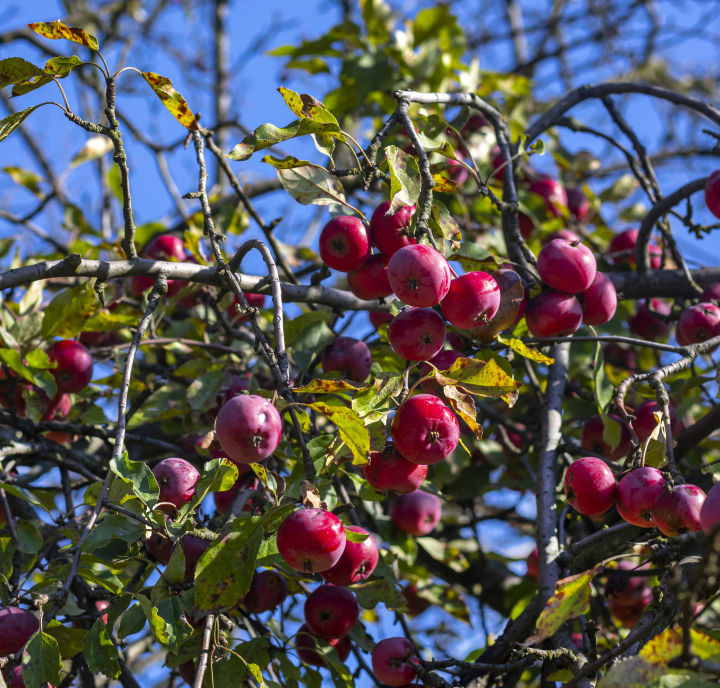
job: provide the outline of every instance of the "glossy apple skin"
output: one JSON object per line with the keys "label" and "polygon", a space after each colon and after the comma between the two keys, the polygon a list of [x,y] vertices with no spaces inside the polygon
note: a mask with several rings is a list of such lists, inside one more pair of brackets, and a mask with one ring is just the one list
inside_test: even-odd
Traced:
{"label": "glossy apple skin", "polygon": [[708,209],[716,218],[720,218],[720,170],[715,170],[708,178],[704,190],[704,196],[706,205]]}
{"label": "glossy apple skin", "polygon": [[462,329],[470,329],[484,324],[495,316],[500,305],[501,292],[497,282],[490,274],[480,271],[474,271],[460,276],[452,281],[448,292],[440,304],[445,316],[451,324]]}
{"label": "glossy apple skin", "polygon": [[0,658],[19,652],[30,638],[39,628],[39,619],[29,611],[18,607],[0,607]]}
{"label": "glossy apple skin", "polygon": [[637,360],[635,352],[632,348],[625,348],[614,342],[610,342],[603,347],[604,360],[614,366],[623,368],[630,371],[637,371]]}
{"label": "glossy apple skin", "polygon": [[420,394],[409,398],[398,407],[392,420],[391,433],[396,450],[405,458],[414,463],[427,465],[440,462],[454,451],[459,441],[459,424],[451,410],[436,396],[427,394]]}
{"label": "glossy apple skin", "polygon": [[218,414],[215,424],[216,437],[222,448],[233,462],[241,464],[260,462],[272,454],[278,446],[282,433],[282,421],[276,408],[268,400],[256,395],[241,395],[231,399],[225,403]]}
{"label": "glossy apple skin", "polygon": [[573,242],[581,242],[581,237],[570,229],[563,228],[547,235],[541,242],[543,246],[544,246],[557,239]]}
{"label": "glossy apple skin", "polygon": [[[146,245],[140,254],[151,260],[174,262],[184,262],[188,258],[182,240],[178,237],[167,234],[154,236]],[[128,291],[132,296],[137,297],[154,285],[154,279],[147,276],[134,276],[129,278],[128,285]],[[175,280],[168,280],[168,297],[174,296],[185,286],[186,282]]]}
{"label": "glossy apple skin", "polygon": [[618,461],[624,458],[629,450],[631,438],[630,433],[625,424],[618,416],[609,413],[608,417],[620,425],[621,431],[620,440],[617,446],[614,450],[603,440],[604,426],[600,415],[596,415],[592,416],[586,420],[583,426],[581,438],[581,443],[583,448],[603,456],[613,461]]}
{"label": "glossy apple skin", "polygon": [[320,509],[304,508],[293,513],[284,520],[278,531],[277,538],[278,549],[287,564],[296,570],[309,573],[321,573],[333,567],[339,560],[346,545],[346,538],[343,524],[334,514]]}
{"label": "glossy apple skin", "polygon": [[431,606],[432,606],[431,602],[425,599],[418,594],[417,586],[415,583],[402,588],[402,593],[408,608],[407,615],[411,617],[417,617]]}
{"label": "glossy apple skin", "polygon": [[92,356],[85,346],[74,340],[64,340],[55,342],[49,353],[50,360],[57,363],[57,367],[50,370],[57,384],[58,393],[77,393],[86,388],[92,379],[93,371],[93,363]]}
{"label": "glossy apple skin", "polygon": [[403,247],[390,258],[388,265],[388,279],[395,295],[404,303],[410,306],[421,307],[432,307],[441,301],[450,290],[451,274],[446,258],[433,248],[423,244],[418,244]]}
{"label": "glossy apple skin", "polygon": [[347,526],[345,530],[368,535],[367,539],[360,543],[356,543],[346,539],[346,546],[338,562],[331,568],[321,574],[325,581],[335,586],[347,586],[356,584],[364,581],[372,574],[379,560],[379,553],[377,545],[373,537],[363,528],[356,526]]}
{"label": "glossy apple skin", "polygon": [[250,588],[243,602],[244,605],[249,612],[255,614],[260,614],[274,609],[283,603],[289,593],[287,582],[281,574],[273,570],[264,570],[254,574]]}
{"label": "glossy apple skin", "polygon": [[540,337],[566,336],[574,333],[582,325],[582,307],[578,299],[573,295],[553,290],[548,288],[529,301],[525,316],[528,328],[533,336]]}
{"label": "glossy apple skin", "polygon": [[[236,307],[240,303],[239,298],[236,294],[233,301],[227,309],[227,315],[231,322],[238,323],[247,321],[247,316],[239,313]],[[250,293],[244,293],[245,297],[250,307],[261,309],[265,307],[266,297],[262,295]]]}
{"label": "glossy apple skin", "polygon": [[360,268],[349,273],[347,277],[348,286],[353,294],[360,299],[367,301],[388,297],[394,293],[388,281],[387,272],[388,257],[380,252],[369,256],[367,260]]}
{"label": "glossy apple skin", "polygon": [[363,468],[364,477],[375,490],[382,492],[394,492],[400,494],[406,494],[414,491],[419,488],[427,477],[428,470],[427,466],[414,463],[403,457],[392,445],[388,445],[382,452],[372,452],[368,463]]}
{"label": "glossy apple skin", "polygon": [[407,534],[418,537],[426,535],[433,531],[440,520],[442,511],[440,499],[435,495],[419,490],[410,493],[398,496],[393,499],[390,512],[391,520],[396,527]]}
{"label": "glossy apple skin", "polygon": [[548,215],[554,217],[562,217],[562,207],[568,207],[568,200],[566,190],[558,180],[543,176],[532,182],[529,186],[529,191],[540,195],[545,201]]}
{"label": "glossy apple skin", "polygon": [[541,278],[548,286],[559,291],[571,294],[578,294],[588,289],[595,279],[597,268],[595,258],[591,250],[582,244],[560,239],[554,239],[542,248],[537,258],[537,268]]}
{"label": "glossy apple skin", "polygon": [[[657,401],[647,399],[640,404],[634,412],[635,419],[633,422],[633,426],[641,442],[645,442],[657,425],[656,421],[653,414],[660,411],[660,407]],[[668,411],[670,419],[671,431],[674,435],[678,430],[679,426],[677,415],[673,404],[671,402],[668,407]]]}
{"label": "glossy apple skin", "polygon": [[584,457],[573,462],[566,472],[564,483],[565,494],[570,504],[580,513],[587,516],[597,516],[604,513],[610,509],[614,503],[616,491],[616,482],[611,470],[602,460],[594,457]]}
{"label": "glossy apple skin", "polygon": [[390,686],[404,686],[416,679],[417,673],[413,664],[417,664],[414,645],[404,637],[396,637],[380,640],[372,651],[371,657],[373,671],[380,682]]}
{"label": "glossy apple skin", "polygon": [[[158,463],[152,470],[160,488],[159,502],[168,504],[160,506],[161,510],[171,513],[180,509],[195,496],[195,486],[200,476],[199,472],[188,462],[180,458],[169,458]],[[174,510],[170,505],[175,506]]]}
{"label": "glossy apple skin", "polygon": [[[630,265],[634,267],[636,263],[634,252],[637,241],[639,230],[635,229],[629,229],[618,234],[611,240],[608,251],[615,265]],[[648,246],[651,269],[660,269],[662,262],[662,250],[653,241],[649,241]]]}
{"label": "glossy apple skin", "polygon": [[446,328],[444,320],[437,312],[430,308],[409,308],[404,310],[393,319],[388,328],[388,339],[395,353],[407,360],[414,361],[426,361],[436,356],[441,350],[444,345],[446,337]]}
{"label": "glossy apple skin", "polygon": [[[640,301],[638,305],[636,314],[630,317],[627,322],[630,330],[633,334],[644,339],[652,341],[665,337],[670,329],[670,325],[660,320],[650,313],[645,301]],[[667,316],[671,310],[670,304],[660,299],[654,298],[650,300],[652,309],[657,312]]]}
{"label": "glossy apple skin", "polygon": [[720,307],[710,302],[704,302],[686,308],[682,313],[676,329],[676,335],[680,343],[681,339],[684,345],[699,343],[720,335]]}
{"label": "glossy apple skin", "polygon": [[611,279],[603,273],[597,272],[593,283],[580,296],[583,313],[583,324],[594,326],[602,325],[610,321],[614,315],[617,307],[617,296],[615,288]]}
{"label": "glossy apple skin", "polygon": [[359,268],[365,263],[370,254],[370,235],[367,227],[361,219],[353,216],[339,216],[332,219],[326,224],[321,232],[319,240],[319,250],[322,261],[330,268],[340,272],[350,272]]}
{"label": "glossy apple skin", "polygon": [[390,313],[378,311],[369,311],[369,318],[370,322],[375,329],[378,330],[382,324],[389,324],[393,320],[394,316]]}
{"label": "glossy apple skin", "polygon": [[369,348],[365,342],[350,337],[340,336],[335,339],[332,344],[328,345],[323,352],[322,359],[322,367],[324,372],[336,371],[341,372],[346,379],[358,382],[364,382],[370,373],[372,365],[372,355]]}
{"label": "glossy apple skin", "polygon": [[654,528],[654,523],[652,517],[652,508],[658,496],[663,492],[665,480],[660,471],[652,467],[646,466],[634,470],[623,477],[618,484],[616,498],[616,507],[621,517],[629,523],[645,528]]}
{"label": "glossy apple skin", "polygon": [[715,283],[706,288],[700,295],[700,302],[720,301],[720,283]]}
{"label": "glossy apple skin", "polygon": [[[445,371],[451,368],[453,364],[458,358],[463,358],[462,354],[454,350],[442,350],[421,367],[420,376],[423,377],[431,373],[433,365],[438,371]],[[441,387],[434,378],[422,381],[421,388],[427,394],[434,394],[437,396],[441,396]]]}
{"label": "glossy apple skin", "polygon": [[314,635],[326,639],[339,638],[347,636],[358,621],[359,615],[359,606],[353,594],[345,587],[325,584],[318,587],[307,597],[304,607],[305,624]]}
{"label": "glossy apple skin", "polygon": [[716,483],[709,491],[701,509],[700,515],[701,525],[704,532],[709,535],[714,531],[720,521],[720,489],[717,488],[720,483]]}
{"label": "glossy apple skin", "polygon": [[589,199],[583,190],[579,187],[570,187],[566,189],[568,208],[570,212],[571,218],[578,222],[583,222],[589,213],[590,208]]}
{"label": "glossy apple skin", "polygon": [[370,231],[373,243],[378,250],[389,258],[400,249],[405,246],[417,244],[416,239],[408,235],[412,219],[416,211],[416,206],[404,206],[392,215],[387,215],[390,205],[390,201],[385,201],[376,207],[371,217],[370,224]]}
{"label": "glossy apple skin", "polygon": [[652,515],[655,524],[662,533],[669,537],[674,537],[686,532],[695,532],[702,529],[700,517],[701,508],[706,499],[706,494],[697,486],[686,484],[674,486],[671,491],[665,490],[657,498],[653,506]]}
{"label": "glossy apple skin", "polygon": [[[322,668],[326,668],[327,664],[324,658],[316,649],[316,638],[309,630],[305,623],[300,628],[295,638],[295,646],[297,653],[299,659],[306,664]],[[347,637],[325,641],[337,651],[340,662],[343,663],[347,660],[351,650],[351,640]]]}

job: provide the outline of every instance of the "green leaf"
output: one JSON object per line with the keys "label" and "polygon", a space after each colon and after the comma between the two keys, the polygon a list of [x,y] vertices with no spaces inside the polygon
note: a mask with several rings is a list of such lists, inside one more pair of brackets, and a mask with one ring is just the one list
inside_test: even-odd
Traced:
{"label": "green leaf", "polygon": [[151,72],[142,72],[142,76],[151,87],[168,111],[177,119],[180,124],[191,131],[199,131],[200,127],[195,118],[189,106],[182,95],[173,88],[171,80],[158,74]]}
{"label": "green leaf", "polygon": [[81,332],[85,323],[102,307],[91,284],[88,280],[86,283],[73,287],[68,288],[58,293],[44,310],[45,316],[43,320],[41,333],[44,339],[56,336],[66,339],[72,339]]}
{"label": "green leaf", "polygon": [[282,142],[295,138],[312,134],[319,134],[340,133],[340,126],[336,123],[315,121],[308,117],[302,117],[281,128],[269,123],[260,126],[233,148],[226,156],[236,161],[243,161],[249,159],[253,153],[276,145]]}
{"label": "green leaf", "polygon": [[234,606],[249,590],[255,563],[262,539],[262,516],[245,519],[236,519],[226,526],[197,563],[195,577],[195,616],[219,611]]}
{"label": "green leaf", "polygon": [[403,612],[407,611],[406,601],[399,588],[390,581],[386,579],[364,582],[351,588],[357,599],[359,605],[364,609],[374,609],[380,602],[384,603],[388,610],[393,611]]}
{"label": "green leaf", "polygon": [[393,215],[402,207],[416,204],[420,195],[421,181],[417,160],[411,155],[407,154],[396,146],[388,146],[385,150],[387,158],[391,180],[390,198],[391,202],[388,213]]}
{"label": "green leaf", "polygon": [[231,461],[224,459],[216,459],[205,462],[201,475],[196,484],[193,503],[200,503],[210,491],[226,491],[233,487],[238,478],[238,473],[237,466]]}
{"label": "green leaf", "polygon": [[91,630],[86,634],[83,644],[83,654],[91,672],[96,675],[100,673],[111,679],[116,679],[120,674],[120,666],[118,660],[118,651],[109,637],[105,625],[101,619],[97,619]]}
{"label": "green leaf", "polygon": [[555,593],[548,601],[545,607],[540,614],[537,623],[537,632],[532,638],[528,639],[527,643],[537,643],[550,637],[567,621],[583,614],[589,605],[591,590],[590,582],[602,565],[602,563],[593,569],[559,580],[556,584]]}
{"label": "green leaf", "polygon": [[352,407],[365,422],[375,422],[383,418],[388,411],[390,398],[398,397],[402,390],[402,373],[383,372],[375,377],[372,384],[357,391],[352,400]]}
{"label": "green leaf", "polygon": [[88,631],[80,628],[71,628],[64,626],[57,621],[53,619],[47,625],[45,629],[46,633],[54,638],[57,642],[61,657],[67,658],[71,658],[75,656],[83,650],[83,640]]}
{"label": "green leaf", "polygon": [[183,582],[185,578],[186,564],[186,560],[182,543],[182,539],[179,539],[172,551],[171,558],[162,575],[162,580],[168,584],[179,584]]}
{"label": "green leaf", "polygon": [[13,57],[0,60],[0,90],[8,85],[22,82],[36,76],[43,76],[44,72],[38,67],[20,57]]}
{"label": "green leaf", "polygon": [[352,452],[354,465],[366,465],[369,461],[369,453],[371,449],[370,434],[362,418],[354,409],[343,406],[331,406],[323,402],[316,402],[308,405],[327,418],[338,427],[340,437]]}
{"label": "green leaf", "polygon": [[12,114],[0,120],[0,143],[4,140],[21,125],[24,120],[34,111],[44,104],[40,104],[25,109]]}
{"label": "green leaf", "polygon": [[22,553],[37,555],[42,550],[44,543],[42,535],[36,526],[25,520],[19,519],[16,525],[18,540],[18,548]]}
{"label": "green leaf", "polygon": [[611,451],[614,451],[620,443],[622,436],[622,426],[614,419],[605,415],[601,415],[601,420],[603,424],[603,433],[602,440],[610,447]]}
{"label": "green leaf", "polygon": [[96,37],[86,32],[82,29],[68,26],[59,21],[41,22],[28,24],[29,28],[44,37],[52,40],[61,39],[69,40],[89,48],[94,51],[98,51],[99,45]]}
{"label": "green leaf", "polygon": [[369,532],[360,533],[349,529],[345,527],[346,540],[355,543],[361,543],[367,540],[370,536]]}
{"label": "green leaf", "polygon": [[601,414],[606,415],[612,400],[613,386],[605,372],[603,351],[599,341],[596,346],[595,363],[593,374],[595,399]]}
{"label": "green leaf", "polygon": [[159,614],[158,608],[154,606],[150,600],[145,595],[137,595],[137,599],[143,612],[149,623],[150,629],[156,639],[163,647],[167,647],[170,642],[171,634],[171,630],[169,624]]}
{"label": "green leaf", "polygon": [[392,24],[392,9],[382,0],[361,0],[362,16],[364,24],[366,28],[369,40],[375,45],[380,45],[390,40]]}
{"label": "green leaf", "polygon": [[125,612],[122,618],[117,634],[119,639],[123,639],[131,635],[133,635],[141,631],[145,625],[146,621],[146,616],[141,604],[136,604]]}
{"label": "green leaf", "polygon": [[165,646],[170,652],[177,652],[178,648],[193,634],[193,628],[186,620],[185,613],[180,600],[177,596],[173,596],[157,604],[157,613],[159,617],[165,621],[168,634]]}
{"label": "green leaf", "polygon": [[153,509],[159,498],[159,486],[154,475],[147,465],[142,462],[136,462],[129,459],[128,452],[124,451],[119,457],[112,458],[110,462],[110,467],[113,473],[126,483],[132,486],[133,492],[148,508]]}
{"label": "green leaf", "polygon": [[115,514],[111,513],[103,518],[100,524],[96,525],[83,543],[83,551],[90,553],[101,547],[105,546],[114,538],[130,543],[137,542],[146,533],[146,526],[134,520],[132,520],[120,514]]}
{"label": "green leaf", "polygon": [[22,677],[27,688],[45,688],[46,684],[58,686],[62,664],[58,643],[55,638],[39,630],[30,638],[24,649],[22,659]]}

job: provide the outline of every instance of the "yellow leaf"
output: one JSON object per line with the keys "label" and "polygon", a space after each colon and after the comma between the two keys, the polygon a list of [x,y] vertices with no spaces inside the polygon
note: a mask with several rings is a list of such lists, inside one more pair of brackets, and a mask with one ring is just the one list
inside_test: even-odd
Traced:
{"label": "yellow leaf", "polygon": [[280,87],[277,89],[288,106],[295,115],[299,117],[303,117],[303,103],[298,93],[286,87]]}
{"label": "yellow leaf", "polygon": [[474,401],[470,395],[462,392],[461,389],[453,385],[448,385],[441,388],[451,407],[462,420],[467,424],[478,439],[482,439],[482,426],[477,423],[477,412]]}
{"label": "yellow leaf", "polygon": [[168,110],[183,126],[192,131],[198,131],[200,128],[189,106],[182,95],[173,88],[171,80],[167,78],[152,72],[142,72],[142,75]]}
{"label": "yellow leaf", "polygon": [[327,418],[338,427],[340,437],[353,454],[353,465],[364,465],[369,462],[368,455],[370,451],[370,433],[363,420],[355,410],[342,406],[331,406],[323,402],[317,402],[307,405]]}
{"label": "yellow leaf", "polygon": [[[459,358],[453,364],[443,375],[453,380],[471,394],[475,394],[480,396],[501,397],[514,393],[520,384],[510,376],[493,360],[487,362],[475,359]],[[443,382],[438,378],[439,384],[449,384]]]}
{"label": "yellow leaf", "polygon": [[301,387],[294,388],[292,392],[301,394],[308,393],[332,393],[346,391],[350,391],[354,392],[359,389],[344,380],[328,380],[316,379]]}
{"label": "yellow leaf", "polygon": [[499,336],[498,341],[509,346],[512,350],[526,358],[541,363],[549,365],[553,364],[555,360],[547,356],[536,350],[529,347],[520,340],[515,338],[507,340]]}
{"label": "yellow leaf", "polygon": [[451,179],[443,173],[433,174],[433,179],[435,183],[433,190],[437,192],[446,193],[451,193],[457,190],[457,184]]}
{"label": "yellow leaf", "polygon": [[68,26],[59,21],[52,22],[41,22],[28,24],[29,28],[44,37],[52,40],[61,39],[69,40],[87,47],[95,51],[99,48],[98,40],[95,36],[86,32],[82,29]]}

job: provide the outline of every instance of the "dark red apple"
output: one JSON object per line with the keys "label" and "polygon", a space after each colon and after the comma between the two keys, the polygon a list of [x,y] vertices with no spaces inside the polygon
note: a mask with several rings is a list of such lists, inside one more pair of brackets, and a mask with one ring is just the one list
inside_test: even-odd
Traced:
{"label": "dark red apple", "polygon": [[379,553],[377,545],[373,537],[364,529],[357,526],[347,526],[346,531],[369,535],[363,542],[357,543],[347,539],[344,551],[337,563],[331,568],[321,574],[325,581],[336,586],[347,586],[359,583],[367,579],[373,572],[379,560]]}
{"label": "dark red apple", "polygon": [[364,382],[370,373],[372,365],[372,355],[369,348],[365,342],[350,337],[340,336],[335,339],[332,344],[328,345],[322,353],[322,367],[324,372],[338,371],[346,379],[358,382]]}
{"label": "dark red apple", "polygon": [[91,354],[85,346],[73,340],[56,341],[49,353],[50,360],[56,363],[57,367],[50,370],[55,379],[59,394],[68,393],[78,393],[87,387],[93,376],[93,362]]}
{"label": "dark red apple", "polygon": [[282,423],[279,413],[273,404],[265,398],[254,395],[241,395],[231,399],[225,403],[218,414],[215,424],[216,439],[232,461],[241,464],[247,464],[262,461],[273,453],[278,446],[282,433]]}
{"label": "dark red apple", "polygon": [[170,458],[162,461],[155,466],[152,471],[160,488],[159,499],[160,509],[169,513],[173,513],[181,508],[192,499],[195,494],[195,486],[201,474],[188,462],[180,458]]}
{"label": "dark red apple", "polygon": [[610,414],[606,417],[620,426],[620,439],[618,444],[614,449],[603,439],[604,433],[604,425],[601,415],[595,415],[586,420],[583,426],[581,439],[581,443],[583,448],[605,457],[613,461],[619,461],[627,455],[630,447],[631,435],[624,422],[616,415]]}
{"label": "dark red apple", "polygon": [[580,513],[587,516],[597,516],[604,513],[610,509],[614,503],[616,490],[616,482],[611,470],[602,460],[594,457],[584,457],[573,462],[566,472],[564,483],[565,493],[570,504]]}
{"label": "dark red apple", "polygon": [[373,670],[378,680],[389,686],[405,686],[415,679],[417,672],[415,668],[417,662],[414,645],[404,637],[395,637],[381,640],[374,647],[371,657]]}
{"label": "dark red apple", "polygon": [[[669,331],[670,325],[654,316],[649,310],[645,301],[641,301],[638,305],[636,313],[628,319],[628,327],[633,334],[644,339],[652,341],[665,337]],[[654,298],[649,301],[653,311],[657,312],[663,315],[669,315],[671,311],[671,306],[661,299]]]}
{"label": "dark red apple", "polygon": [[300,628],[295,638],[295,646],[297,653],[299,659],[306,664],[323,668],[327,668],[327,663],[321,654],[315,649],[318,641],[327,643],[336,650],[341,663],[346,662],[351,650],[351,640],[347,637],[322,641],[316,638],[309,630],[304,623]]}
{"label": "dark red apple", "polygon": [[394,525],[402,531],[413,536],[424,536],[432,532],[440,520],[441,516],[441,502],[437,496],[420,490],[416,490],[410,493],[397,496],[392,501],[390,516]]}
{"label": "dark red apple", "polygon": [[287,582],[281,574],[273,570],[264,570],[259,573],[254,573],[250,588],[243,602],[248,611],[254,614],[260,614],[274,609],[283,603],[289,593]]}
{"label": "dark red apple", "polygon": [[[635,254],[635,248],[637,241],[639,230],[635,229],[630,229],[615,235],[611,241],[608,249],[609,255],[615,265],[630,265],[634,267],[636,263]],[[649,241],[648,248],[650,259],[650,267],[655,270],[660,269],[662,262],[662,250],[653,241]]]}
{"label": "dark red apple", "polygon": [[345,637],[349,634],[359,619],[359,606],[355,597],[346,587],[325,584],[318,587],[307,597],[304,607],[305,624],[315,636],[328,639]]}
{"label": "dark red apple", "polygon": [[525,317],[528,328],[534,337],[544,337],[567,336],[577,331],[582,323],[582,307],[579,301],[574,295],[568,294],[550,289],[546,289],[529,301]]}

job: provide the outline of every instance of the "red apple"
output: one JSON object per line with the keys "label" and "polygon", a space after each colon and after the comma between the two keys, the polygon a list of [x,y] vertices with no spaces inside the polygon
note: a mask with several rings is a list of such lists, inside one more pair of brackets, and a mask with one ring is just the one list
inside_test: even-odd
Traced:
{"label": "red apple", "polygon": [[605,457],[613,461],[619,461],[625,457],[629,451],[631,438],[630,433],[625,424],[618,416],[610,414],[606,417],[620,426],[620,439],[618,444],[614,449],[603,439],[604,433],[604,426],[603,421],[600,415],[596,415],[592,416],[585,421],[582,431],[581,442],[583,448]]}
{"label": "red apple", "polygon": [[658,496],[662,493],[666,481],[661,472],[655,468],[647,466],[631,471],[621,479],[617,487],[616,506],[619,514],[626,522],[645,528],[651,528],[655,525],[652,518],[652,508]]}
{"label": "red apple", "polygon": [[582,325],[582,308],[578,299],[573,295],[553,290],[548,288],[529,301],[525,317],[529,330],[534,337],[550,337],[571,335]]}
{"label": "red apple", "polygon": [[715,283],[706,288],[701,294],[699,298],[701,302],[720,301],[720,283]]}
{"label": "red apple", "polygon": [[277,538],[278,549],[287,564],[299,572],[321,573],[333,567],[341,557],[346,544],[346,538],[343,524],[334,514],[320,509],[304,508],[293,513],[284,520],[278,531]]}
{"label": "red apple", "polygon": [[700,518],[700,512],[706,497],[705,493],[697,486],[686,484],[681,484],[665,490],[657,497],[652,509],[652,516],[655,524],[662,533],[669,537],[674,537],[686,532],[694,532],[702,529]]}
{"label": "red apple", "polygon": [[391,215],[387,214],[390,207],[390,201],[385,201],[374,209],[370,222],[370,229],[373,244],[384,254],[389,258],[402,247],[415,244],[417,240],[409,235],[412,218],[416,211],[416,206],[404,206]]}
{"label": "red apple", "polygon": [[359,268],[365,263],[370,254],[370,238],[367,226],[360,218],[352,216],[337,216],[329,221],[324,227],[319,237],[319,247],[321,259],[329,268],[342,272],[350,272]]}
{"label": "red apple", "polygon": [[583,324],[594,326],[602,325],[610,321],[614,315],[617,307],[617,295],[612,281],[605,273],[597,272],[593,282],[579,297],[583,312]]}
{"label": "red apple", "polygon": [[415,679],[417,662],[414,645],[404,637],[395,637],[382,640],[375,645],[371,655],[373,671],[380,682],[390,686],[405,686]]}
{"label": "red apple", "polygon": [[566,472],[564,483],[565,493],[570,504],[580,513],[587,516],[597,516],[604,513],[610,509],[614,503],[616,490],[616,482],[611,470],[602,460],[594,457],[584,457],[573,462]]}
{"label": "red apple", "polygon": [[432,307],[441,301],[445,296],[450,288],[451,276],[450,268],[445,257],[433,248],[423,244],[416,244],[401,248],[390,259],[388,266],[388,279],[395,295],[404,303],[410,306],[423,307]]}
{"label": "red apple", "polygon": [[407,494],[399,495],[393,499],[390,512],[391,520],[396,527],[407,534],[419,537],[427,535],[434,530],[441,517],[441,502],[437,496],[420,490],[416,490]]}
{"label": "red apple", "polygon": [[39,627],[39,619],[29,611],[18,607],[0,607],[0,658],[19,652]]}
{"label": "red apple", "polygon": [[273,570],[265,570],[254,574],[249,591],[242,602],[250,613],[259,614],[272,610],[282,604],[289,594],[287,582],[281,574]]}
{"label": "red apple", "polygon": [[364,529],[357,526],[348,526],[346,530],[356,533],[369,535],[363,542],[357,543],[347,539],[344,551],[337,563],[331,568],[321,574],[325,581],[336,586],[347,586],[359,583],[367,579],[373,572],[379,560],[379,553],[377,545],[373,537]]}
{"label": "red apple", "polygon": [[[628,319],[628,327],[633,334],[644,339],[652,341],[665,337],[670,329],[670,325],[657,318],[650,313],[645,301],[641,301],[638,305],[636,314]],[[669,316],[671,309],[669,304],[657,298],[649,300],[653,311]]]}
{"label": "red apple", "polygon": [[313,635],[326,639],[339,638],[349,635],[359,618],[359,606],[353,594],[345,587],[326,584],[318,587],[307,597],[304,607],[305,624]]}
{"label": "red apple", "polygon": [[544,246],[557,239],[573,242],[581,242],[581,237],[571,230],[564,228],[550,233],[542,239],[541,244]]}
{"label": "red apple", "polygon": [[590,208],[589,199],[583,190],[579,187],[566,187],[568,206],[571,218],[577,222],[583,222],[589,213]]}
{"label": "red apple", "polygon": [[369,311],[369,318],[370,322],[375,329],[378,330],[382,324],[389,324],[393,320],[394,316],[388,312],[374,311]]}
{"label": "red apple", "polygon": [[686,308],[682,313],[676,329],[676,335],[678,342],[682,341],[684,346],[702,342],[720,335],[720,307],[710,302],[706,302]]}
{"label": "red apple", "polygon": [[93,373],[93,362],[91,354],[85,346],[74,340],[56,341],[49,353],[50,360],[56,363],[57,367],[50,370],[56,381],[58,393],[77,393],[83,390],[90,383]]}
{"label": "red apple", "polygon": [[179,458],[170,458],[162,461],[155,466],[152,471],[160,487],[159,500],[161,510],[171,513],[182,508],[186,503],[190,502],[195,494],[195,486],[201,474],[188,462]]}
{"label": "red apple", "polygon": [[[248,320],[247,316],[239,313],[236,306],[240,304],[239,296],[235,295],[233,301],[227,309],[228,318],[236,324]],[[244,294],[249,306],[260,309],[264,308],[266,299],[264,295],[249,293]]]}
{"label": "red apple", "polygon": [[405,613],[412,618],[419,615],[432,606],[432,603],[419,595],[416,583],[402,587],[402,593],[409,611]]}
{"label": "red apple", "polygon": [[463,275],[453,280],[450,285],[449,291],[442,301],[441,306],[445,316],[451,324],[462,329],[470,329],[485,324],[495,316],[500,305],[501,293],[497,281],[490,274],[480,271],[475,271]]}
{"label": "red apple", "polygon": [[409,461],[397,452],[393,445],[388,445],[381,453],[372,451],[368,464],[363,467],[363,471],[365,478],[374,489],[381,492],[395,492],[401,494],[412,492],[420,487],[426,478],[428,471],[427,466],[414,463]]}
{"label": "red apple", "polygon": [[[630,265],[635,266],[636,262],[634,251],[637,241],[639,230],[635,229],[630,229],[615,235],[611,241],[608,249],[609,255],[615,265]],[[653,269],[660,269],[662,261],[662,250],[651,240],[648,245],[650,260],[650,267]]]}
{"label": "red apple", "polygon": [[541,249],[537,261],[537,267],[541,278],[547,285],[559,291],[571,294],[577,294],[585,291],[592,285],[596,275],[596,261],[592,251],[581,243],[557,239],[550,242]]}
{"label": "red apple", "polygon": [[358,298],[366,301],[370,301],[390,296],[393,292],[388,280],[387,271],[388,257],[380,252],[369,256],[366,262],[358,269],[348,273],[347,280],[350,291]]}
{"label": "red apple", "polygon": [[335,339],[332,344],[328,345],[323,352],[322,359],[322,367],[324,372],[339,371],[345,379],[363,383],[370,373],[372,365],[372,355],[369,348],[365,342],[350,337],[340,336]]}
{"label": "red apple", "polygon": [[720,490],[718,487],[720,483],[716,483],[707,493],[707,497],[702,506],[700,514],[701,526],[705,533],[709,535],[714,531],[720,521]]}
{"label": "red apple", "polygon": [[704,192],[705,202],[708,209],[716,218],[720,218],[720,170],[716,170],[708,177],[705,185]]}
{"label": "red apple", "polygon": [[388,339],[395,353],[407,360],[414,361],[426,361],[437,355],[445,344],[446,328],[443,318],[431,308],[406,308],[392,320],[388,328]]}
{"label": "red apple", "polygon": [[[323,668],[327,668],[327,663],[321,654],[316,650],[318,639],[309,630],[304,623],[300,628],[295,638],[295,646],[297,653],[299,659],[306,664]],[[341,663],[346,662],[351,650],[351,640],[347,637],[344,638],[318,641],[327,643],[336,650]]]}
{"label": "red apple", "polygon": [[[645,442],[658,424],[654,416],[654,412],[660,412],[660,407],[657,401],[651,400],[644,400],[634,412],[635,418],[633,422],[633,426],[641,442]],[[677,432],[679,425],[677,415],[674,406],[670,403],[668,409],[672,433]]]}
{"label": "red apple", "polygon": [[282,432],[282,422],[276,407],[266,399],[255,395],[241,395],[231,399],[225,403],[218,414],[215,424],[216,438],[224,450],[233,462],[244,464],[259,462],[271,455],[279,444]]}

